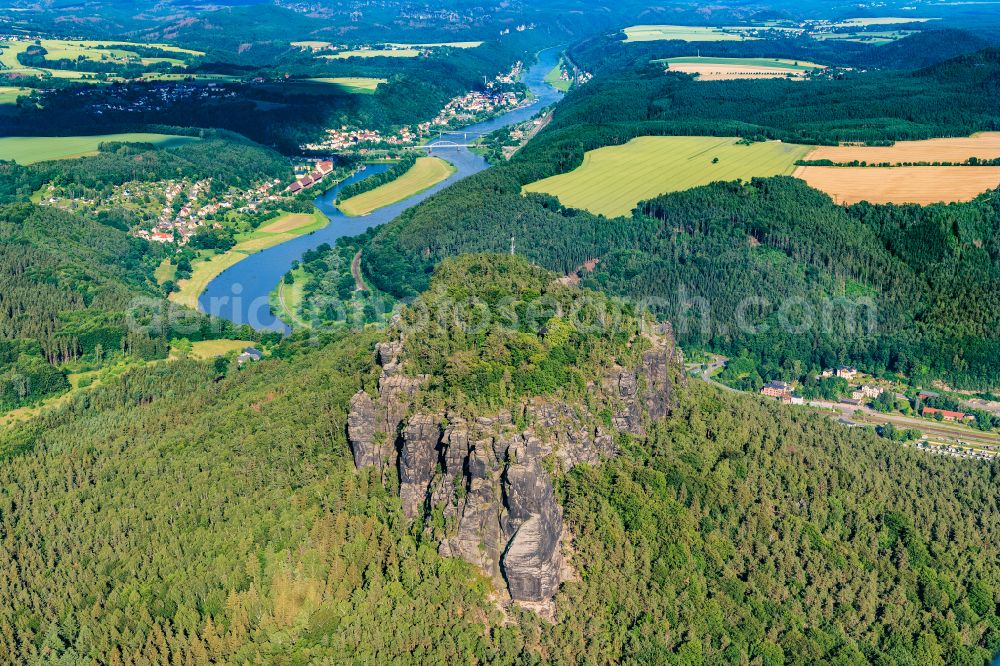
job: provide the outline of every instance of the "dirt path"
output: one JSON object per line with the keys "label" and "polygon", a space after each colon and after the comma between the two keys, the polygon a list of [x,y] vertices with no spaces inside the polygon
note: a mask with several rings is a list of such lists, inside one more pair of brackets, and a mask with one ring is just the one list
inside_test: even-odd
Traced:
{"label": "dirt path", "polygon": [[362,252],[360,249],[353,259],[351,265],[351,272],[355,282],[356,291],[365,291],[367,288],[361,273],[361,264]]}

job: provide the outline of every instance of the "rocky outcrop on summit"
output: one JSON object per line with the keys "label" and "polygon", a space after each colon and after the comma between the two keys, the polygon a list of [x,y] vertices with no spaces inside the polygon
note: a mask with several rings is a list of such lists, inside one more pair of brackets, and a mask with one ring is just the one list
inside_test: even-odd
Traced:
{"label": "rocky outcrop on summit", "polygon": [[361,391],[352,398],[348,432],[357,467],[398,468],[400,497],[406,517],[425,520],[427,533],[438,540],[441,555],[461,558],[481,568],[511,600],[544,609],[566,576],[563,511],[556,497],[549,469],[561,473],[580,463],[597,464],[615,454],[616,431],[642,437],[650,421],[669,414],[673,378],[679,365],[668,327],[646,335],[652,347],[643,354],[640,368],[610,367],[594,380],[588,391],[606,402],[612,415],[610,425],[585,407],[553,397],[526,398],[514,415],[507,411],[486,415],[429,411],[414,404],[415,395],[427,378],[406,376],[401,372],[400,343],[382,343],[375,352],[382,370],[377,397]]}

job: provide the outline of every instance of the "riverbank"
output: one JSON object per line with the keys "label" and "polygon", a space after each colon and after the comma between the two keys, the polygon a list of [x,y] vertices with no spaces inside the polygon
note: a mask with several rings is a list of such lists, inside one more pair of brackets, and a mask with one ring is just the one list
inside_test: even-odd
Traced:
{"label": "riverbank", "polygon": [[323,228],[329,224],[329,219],[318,209],[311,214],[285,213],[252,232],[237,237],[237,244],[227,252],[207,256],[192,263],[192,278],[178,280],[178,290],[168,297],[172,302],[192,308],[198,308],[199,300],[210,282],[226,270],[252,255]]}
{"label": "riverbank", "polygon": [[370,228],[387,223],[446,187],[490,167],[486,160],[468,149],[469,137],[484,136],[498,129],[526,121],[561,98],[563,94],[544,82],[544,77],[557,65],[561,49],[554,47],[540,52],[536,62],[525,74],[523,80],[534,96],[534,104],[512,110],[498,117],[458,130],[446,131],[434,142],[424,147],[430,156],[441,157],[457,169],[448,178],[408,198],[375,210],[367,215],[352,217],[345,215],[336,205],[337,192],[348,184],[387,169],[389,165],[369,165],[316,199],[316,206],[330,219],[331,224],[314,234],[292,240],[253,255],[227,268],[209,283],[198,302],[200,310],[239,324],[248,324],[259,330],[290,332],[291,327],[270,309],[271,296],[284,275],[305,252],[325,243],[333,246],[339,237],[360,235]]}

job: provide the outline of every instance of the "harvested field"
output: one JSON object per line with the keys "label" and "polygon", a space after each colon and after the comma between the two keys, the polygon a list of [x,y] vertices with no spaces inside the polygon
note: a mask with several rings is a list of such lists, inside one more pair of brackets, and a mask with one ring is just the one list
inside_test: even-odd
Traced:
{"label": "harvested field", "polygon": [[820,147],[810,153],[806,159],[811,160],[830,160],[836,163],[849,163],[853,161],[864,161],[870,164],[888,163],[892,164],[920,162],[946,162],[961,163],[973,157],[984,159],[1000,158],[1000,132],[982,132],[969,137],[943,138],[915,141],[901,141],[892,146],[877,147],[859,146],[834,146]]}
{"label": "harvested field", "polygon": [[660,61],[668,66],[669,70],[694,75],[701,81],[718,80],[780,78],[790,77],[801,78],[811,71],[825,68],[815,63],[782,59],[754,58],[678,57]]}
{"label": "harvested field", "polygon": [[636,25],[625,29],[626,42],[636,42],[670,40],[694,42],[725,41],[742,41],[746,39],[743,35],[733,32],[726,32],[719,28],[713,27],[695,26],[661,25]]}
{"label": "harvested field", "polygon": [[948,203],[971,200],[983,192],[1000,186],[1000,167],[904,167],[882,168],[860,167],[810,167],[797,168],[793,175],[804,180],[812,187],[827,193],[839,204],[849,204],[865,201],[872,203],[912,203],[917,204]]}

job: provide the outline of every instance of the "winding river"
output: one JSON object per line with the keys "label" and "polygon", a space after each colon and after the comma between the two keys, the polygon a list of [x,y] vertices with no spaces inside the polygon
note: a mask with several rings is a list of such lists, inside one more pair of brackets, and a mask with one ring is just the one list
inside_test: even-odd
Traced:
{"label": "winding river", "polygon": [[332,245],[339,237],[359,235],[371,227],[386,223],[449,185],[488,168],[488,162],[465,147],[452,144],[465,144],[466,133],[484,134],[529,119],[540,109],[557,101],[563,94],[544,82],[544,77],[558,63],[559,47],[540,51],[536,63],[526,71],[523,80],[536,98],[532,105],[513,110],[496,118],[445,134],[429,148],[430,154],[447,160],[456,167],[456,172],[443,182],[400,202],[377,210],[365,216],[347,217],[334,204],[338,192],[343,186],[387,169],[388,165],[369,165],[316,199],[315,204],[330,219],[330,224],[322,229],[252,255],[226,270],[209,283],[199,299],[199,310],[241,324],[249,324],[258,330],[290,331],[288,326],[271,312],[267,298],[294,262],[307,251],[325,243]]}

